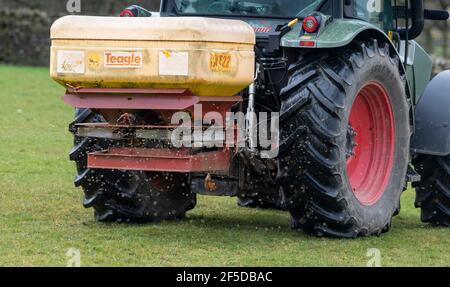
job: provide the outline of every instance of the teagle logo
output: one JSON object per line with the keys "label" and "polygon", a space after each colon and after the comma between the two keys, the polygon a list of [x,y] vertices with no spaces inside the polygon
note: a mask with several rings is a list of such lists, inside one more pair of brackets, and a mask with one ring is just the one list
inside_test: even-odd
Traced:
{"label": "teagle logo", "polygon": [[143,68],[143,56],[142,52],[138,52],[106,51],[104,54],[105,64],[105,68]]}

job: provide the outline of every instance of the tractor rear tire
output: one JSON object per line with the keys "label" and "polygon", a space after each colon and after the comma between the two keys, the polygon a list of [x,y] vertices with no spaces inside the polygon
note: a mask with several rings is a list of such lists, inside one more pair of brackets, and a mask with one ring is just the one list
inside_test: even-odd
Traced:
{"label": "tractor rear tire", "polygon": [[450,227],[450,156],[445,157],[425,155],[420,155],[412,161],[416,171],[421,175],[421,181],[413,183],[413,186],[416,190],[416,198],[415,205],[417,208],[421,208],[421,220],[424,222],[446,227]]}
{"label": "tractor rear tire", "polygon": [[150,222],[183,218],[188,210],[193,209],[196,203],[196,195],[190,191],[189,175],[185,174],[135,171],[96,169],[87,168],[87,154],[94,151],[100,151],[112,146],[120,146],[122,142],[103,139],[76,136],[75,124],[86,123],[104,122],[103,118],[89,109],[77,109],[74,120],[70,125],[69,129],[74,135],[74,147],[70,154],[70,159],[76,162],[77,172],[75,179],[75,186],[84,188],[84,198],[83,203],[84,207],[94,209],[95,220],[108,222],[112,221],[123,222]]}
{"label": "tractor rear tire", "polygon": [[355,43],[340,49],[315,51],[304,55],[289,67],[289,82],[281,92],[280,131],[280,146],[278,162],[278,180],[283,189],[287,205],[292,217],[292,227],[301,229],[316,236],[351,238],[361,236],[378,235],[390,229],[392,217],[398,213],[401,194],[404,186],[409,158],[410,121],[405,83],[398,56],[387,44],[371,41]]}

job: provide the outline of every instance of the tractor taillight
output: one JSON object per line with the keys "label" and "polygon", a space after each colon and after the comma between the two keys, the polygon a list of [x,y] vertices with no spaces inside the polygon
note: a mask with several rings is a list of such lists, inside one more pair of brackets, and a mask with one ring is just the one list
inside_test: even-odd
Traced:
{"label": "tractor taillight", "polygon": [[300,47],[314,47],[316,46],[316,42],[314,41],[300,41]]}
{"label": "tractor taillight", "polygon": [[122,11],[119,16],[122,17],[151,17],[152,15],[153,14],[149,11],[137,5],[131,5]]}
{"label": "tractor taillight", "polygon": [[314,16],[307,16],[303,21],[303,29],[308,33],[313,33],[317,31],[319,27],[319,23],[318,19]]}
{"label": "tractor taillight", "polygon": [[124,9],[120,14],[119,16],[122,17],[135,17],[134,13],[132,11],[128,9]]}

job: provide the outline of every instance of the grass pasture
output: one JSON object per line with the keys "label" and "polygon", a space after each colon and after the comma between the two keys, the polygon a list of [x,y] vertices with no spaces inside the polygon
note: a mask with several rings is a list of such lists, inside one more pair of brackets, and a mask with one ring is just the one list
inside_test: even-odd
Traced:
{"label": "grass pasture", "polygon": [[409,189],[403,196],[401,214],[394,219],[392,231],[382,236],[349,240],[322,239],[311,237],[302,232],[290,231],[288,214],[283,212],[242,209],[237,207],[234,198],[199,197],[197,208],[189,213],[187,219],[182,221],[140,225],[114,224],[102,224],[93,221],[92,211],[84,209],[81,204],[82,192],[73,186],[74,165],[67,159],[71,146],[71,137],[66,128],[73,115],[73,110],[61,101],[64,89],[50,80],[48,69],[0,66],[0,261],[0,266],[66,266],[66,252],[71,248],[80,249],[82,266],[273,266],[366,266],[369,259],[366,255],[368,248],[378,248],[381,252],[381,262],[383,266],[450,266],[450,229],[434,228],[420,222],[419,211],[413,207],[414,191]]}

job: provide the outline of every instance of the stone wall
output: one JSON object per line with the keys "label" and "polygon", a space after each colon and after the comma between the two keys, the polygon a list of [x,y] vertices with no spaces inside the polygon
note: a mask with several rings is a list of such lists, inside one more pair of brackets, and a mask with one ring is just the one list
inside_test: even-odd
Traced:
{"label": "stone wall", "polygon": [[[77,0],[0,0],[0,63],[20,65],[47,66],[49,61],[49,30],[52,22],[59,17],[70,14],[67,10],[67,3],[70,1],[79,1]],[[160,0],[79,0],[81,9],[80,13],[73,13],[71,14],[92,15],[116,15],[126,7],[133,4],[141,5],[151,11],[155,11],[159,10]],[[435,73],[441,70],[450,68],[450,63],[448,59],[442,58],[434,58],[435,62]],[[422,36],[419,40],[426,47],[427,42],[436,42],[434,41],[425,41],[426,36]]]}
{"label": "stone wall", "polygon": [[20,65],[48,66],[49,60],[49,48],[50,44],[49,35],[50,25],[59,17],[70,14],[91,15],[116,15],[126,7],[133,4],[137,4],[156,12],[159,8],[159,0],[137,0],[133,1],[121,0],[80,0],[80,12],[69,13],[66,7],[69,0],[0,0],[0,63]]}

